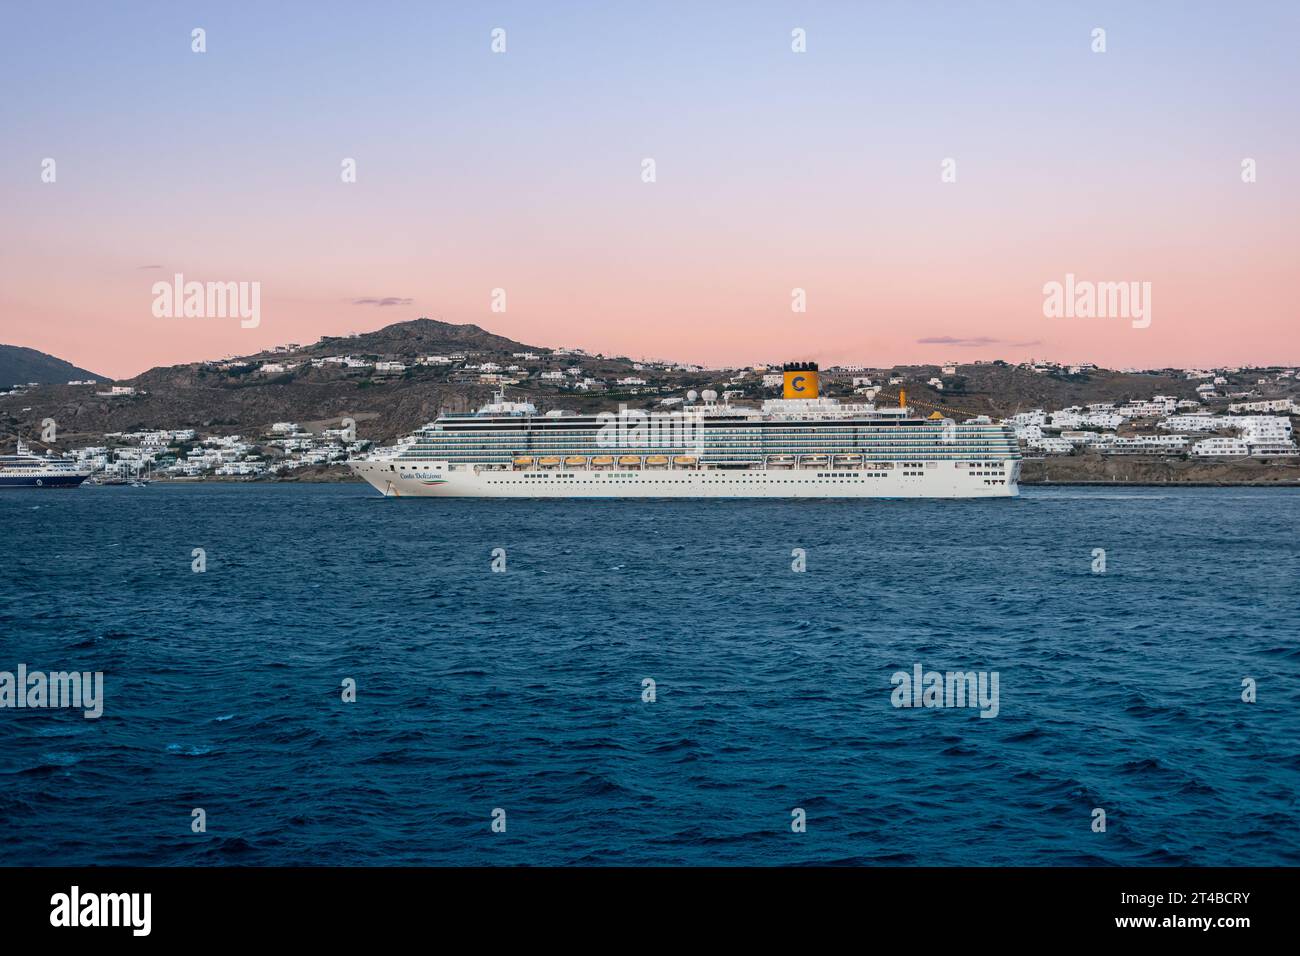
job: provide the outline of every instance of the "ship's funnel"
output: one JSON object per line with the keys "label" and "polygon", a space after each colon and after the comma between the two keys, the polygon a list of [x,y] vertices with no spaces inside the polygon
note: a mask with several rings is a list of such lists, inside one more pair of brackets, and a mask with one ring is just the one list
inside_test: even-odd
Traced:
{"label": "ship's funnel", "polygon": [[817,363],[805,362],[803,363],[787,363],[784,367],[784,383],[783,398],[788,399],[815,399],[819,397],[819,388],[818,367]]}

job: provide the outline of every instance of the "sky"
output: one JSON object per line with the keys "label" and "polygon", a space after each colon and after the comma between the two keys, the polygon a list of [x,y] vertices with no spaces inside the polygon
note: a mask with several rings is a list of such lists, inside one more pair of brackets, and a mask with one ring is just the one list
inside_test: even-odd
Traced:
{"label": "sky", "polygon": [[[1300,4],[1292,2],[546,2],[5,2],[0,22],[0,342],[35,347],[109,377],[385,326],[421,316],[477,325],[528,344],[725,366],[786,359],[870,365],[1029,358],[1135,367],[1300,363],[1295,282],[1300,255],[1300,56]],[[258,282],[257,327],[228,316],[158,317],[154,283]],[[1149,324],[1129,316],[1046,316],[1046,284],[1129,281],[1149,290]],[[206,52],[193,51],[193,29],[205,30]],[[505,52],[492,50],[495,29],[504,30]]]}

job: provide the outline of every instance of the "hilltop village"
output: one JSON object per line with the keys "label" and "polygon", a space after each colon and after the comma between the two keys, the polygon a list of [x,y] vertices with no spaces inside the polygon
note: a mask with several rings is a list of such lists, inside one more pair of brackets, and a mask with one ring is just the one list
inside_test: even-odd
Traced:
{"label": "hilltop village", "polygon": [[[292,479],[342,477],[339,463],[398,439],[443,412],[472,410],[498,391],[530,401],[541,410],[562,408],[586,413],[620,406],[667,410],[684,407],[691,389],[714,389],[723,403],[754,404],[781,395],[781,362],[717,369],[686,363],[604,356],[576,348],[527,347],[473,327],[418,320],[362,335],[326,338],[312,346],[286,345],[259,354],[154,370],[122,383],[80,378],[57,384],[24,383],[0,392],[0,423],[9,434],[79,460],[99,482],[139,479]],[[842,364],[821,369],[824,395],[881,404],[905,401],[922,417],[1001,421],[1013,426],[1027,461],[1026,481],[1035,481],[1033,463],[1040,460],[1051,481],[1090,471],[1117,477],[1107,460],[1216,463],[1249,463],[1250,479],[1296,480],[1300,470],[1292,420],[1300,413],[1300,384],[1295,367],[1230,367],[1201,369],[1107,370],[1086,363],[955,361],[932,365],[879,368]],[[1212,480],[1232,480],[1220,467]]]}

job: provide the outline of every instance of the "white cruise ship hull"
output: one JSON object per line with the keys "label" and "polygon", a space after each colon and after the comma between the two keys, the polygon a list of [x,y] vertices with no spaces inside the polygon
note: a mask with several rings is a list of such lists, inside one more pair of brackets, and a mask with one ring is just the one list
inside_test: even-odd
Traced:
{"label": "white cruise ship hull", "polygon": [[583,498],[994,498],[1018,496],[1019,460],[975,467],[944,460],[914,470],[897,466],[887,471],[790,469],[558,470],[514,471],[430,463],[361,460],[348,463],[354,472],[387,497]]}

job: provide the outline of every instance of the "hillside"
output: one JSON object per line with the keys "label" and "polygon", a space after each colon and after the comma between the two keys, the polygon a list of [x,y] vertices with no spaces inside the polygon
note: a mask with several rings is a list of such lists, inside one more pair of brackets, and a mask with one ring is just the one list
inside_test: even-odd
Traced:
{"label": "hillside", "polygon": [[[455,325],[423,318],[391,325],[374,332],[345,337],[326,337],[309,346],[290,346],[228,360],[156,368],[115,384],[135,388],[137,395],[105,398],[90,386],[51,385],[0,398],[0,426],[6,433],[35,436],[44,417],[56,419],[62,443],[96,439],[104,433],[154,428],[193,427],[216,434],[261,433],[273,422],[291,421],[320,426],[351,416],[363,437],[384,441],[405,433],[447,411],[466,411],[489,399],[494,388],[459,370],[466,361],[509,363],[514,352],[535,354],[534,369],[581,366],[606,372],[630,369],[630,362],[571,356],[551,357],[549,349],[522,344],[471,325]],[[347,356],[370,361],[397,361],[409,366],[401,375],[378,375],[371,369],[356,369],[335,365],[314,368],[312,363]],[[530,382],[521,387],[546,409],[568,397]],[[419,357],[440,354],[464,355],[468,358],[448,366],[415,365]],[[262,369],[268,362],[295,366],[286,372],[269,374]],[[584,404],[584,396],[575,396],[566,404]]]}
{"label": "hillside", "polygon": [[[307,346],[290,345],[240,358],[155,368],[117,385],[134,387],[136,395],[105,398],[95,386],[68,386],[65,381],[91,374],[64,364],[56,383],[0,398],[0,431],[35,438],[45,417],[57,421],[61,443],[97,444],[105,433],[164,428],[195,428],[207,434],[263,435],[273,422],[292,421],[317,430],[347,417],[355,419],[359,436],[385,443],[447,412],[474,409],[506,380],[510,398],[531,400],[543,411],[556,408],[590,411],[619,406],[653,407],[665,396],[680,396],[688,389],[732,389],[750,403],[779,393],[762,385],[761,375],[744,370],[704,370],[688,366],[660,365],[520,343],[472,325],[457,325],[420,318],[351,337],[327,337]],[[925,414],[937,410],[957,418],[979,414],[1001,417],[1034,408],[1056,409],[1093,402],[1147,399],[1156,394],[1193,398],[1197,383],[1175,369],[1130,373],[1091,368],[1071,374],[1062,367],[1040,372],[1027,367],[996,362],[961,365],[945,376],[936,365],[823,371],[824,394],[852,399],[853,378],[867,376],[884,388],[877,402],[896,402],[899,387],[886,384],[891,376],[902,376],[909,403]],[[1260,386],[1256,369],[1230,374],[1226,390],[1278,398],[1298,388],[1295,384]],[[942,391],[925,383],[941,376]]]}
{"label": "hillside", "polygon": [[74,380],[94,379],[100,382],[109,381],[105,377],[78,367],[56,357],[31,348],[0,344],[0,388],[6,389],[14,385],[36,382],[42,384],[62,384]]}

